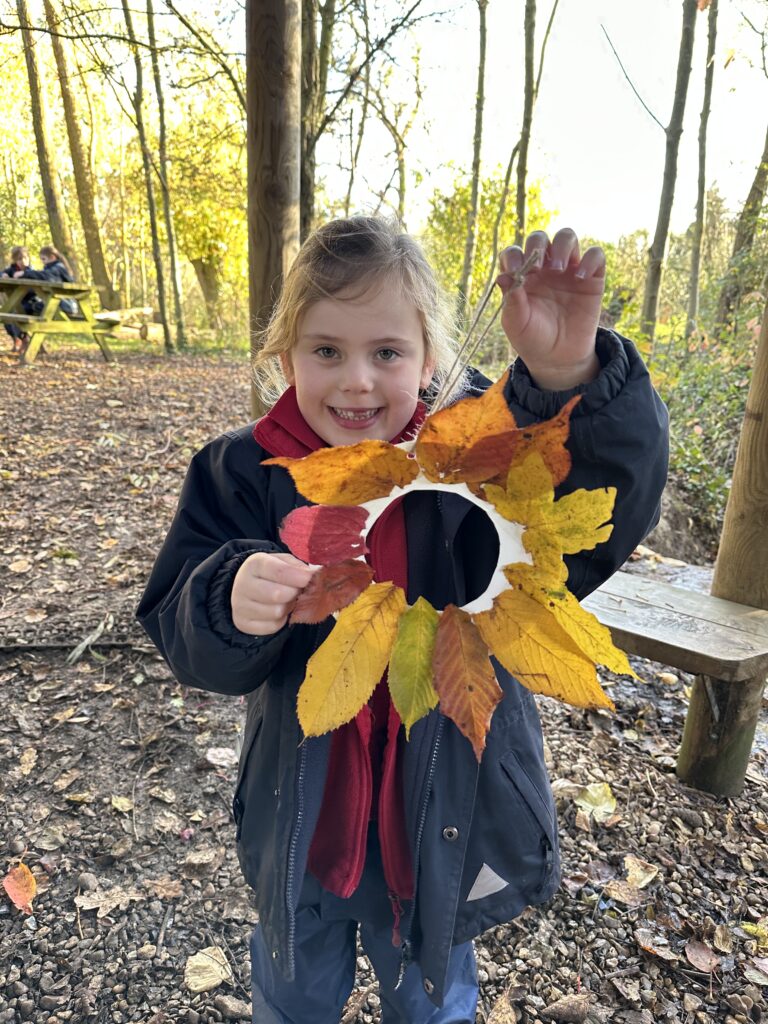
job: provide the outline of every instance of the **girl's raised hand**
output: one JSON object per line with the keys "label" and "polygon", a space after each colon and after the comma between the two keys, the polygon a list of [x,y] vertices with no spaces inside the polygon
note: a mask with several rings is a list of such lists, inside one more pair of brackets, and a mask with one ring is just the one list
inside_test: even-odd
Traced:
{"label": "girl's raised hand", "polygon": [[[591,247],[581,257],[577,236],[570,228],[559,230],[551,241],[545,232],[533,232],[527,238],[524,250],[516,246],[505,248],[500,255],[501,272],[497,282],[504,296],[501,323],[512,347],[524,361],[537,385],[542,389],[565,390],[596,378],[600,368],[595,352],[595,342],[605,282],[605,255],[600,247]],[[538,259],[517,287],[515,275],[534,252]]]}
{"label": "girl's raised hand", "polygon": [[316,570],[287,553],[257,553],[248,557],[241,565],[232,584],[231,603],[233,623],[238,630],[247,634],[264,636],[274,634],[285,624],[299,594],[307,586]]}

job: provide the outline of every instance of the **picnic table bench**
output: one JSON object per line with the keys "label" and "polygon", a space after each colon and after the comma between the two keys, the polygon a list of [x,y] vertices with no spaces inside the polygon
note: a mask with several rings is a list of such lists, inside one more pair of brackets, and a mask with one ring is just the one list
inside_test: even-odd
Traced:
{"label": "picnic table bench", "polygon": [[755,726],[735,721],[728,700],[730,688],[741,685],[753,689],[759,701],[768,671],[768,611],[743,605],[630,573],[619,572],[581,603],[611,630],[614,642],[626,652],[657,661],[695,675],[697,684],[706,696],[708,747],[702,760],[702,749],[691,750],[693,734],[699,735],[701,712],[700,703],[691,700],[677,768],[678,775],[687,782],[695,764],[695,775],[700,787],[725,795],[735,795],[741,787],[729,780],[726,768],[731,754],[750,753]]}
{"label": "picnic table bench", "polygon": [[[95,286],[78,283],[69,283],[20,278],[0,278],[0,323],[15,324],[29,335],[29,342],[19,359],[28,365],[34,361],[46,336],[55,334],[86,335],[98,344],[106,362],[113,362],[114,358],[105,339],[121,321],[108,314],[93,313],[92,298]],[[28,314],[23,311],[22,300],[30,291],[43,301],[43,308],[39,315]],[[68,314],[59,306],[62,299],[76,300],[80,311],[79,315]]]}

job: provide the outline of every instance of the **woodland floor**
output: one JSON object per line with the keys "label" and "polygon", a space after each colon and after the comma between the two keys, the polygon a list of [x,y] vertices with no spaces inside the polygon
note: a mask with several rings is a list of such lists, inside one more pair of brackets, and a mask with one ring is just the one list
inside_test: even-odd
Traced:
{"label": "woodland floor", "polygon": [[[18,912],[0,892],[0,1024],[15,1021],[185,1023],[248,1019],[248,937],[255,917],[237,866],[229,811],[242,702],[180,688],[134,622],[133,609],[172,512],[188,458],[208,437],[241,423],[248,404],[245,365],[224,359],[133,357],[108,366],[87,349],[70,356],[62,346],[28,370],[0,356],[0,873],[24,859],[40,887],[31,916]],[[618,708],[616,715],[585,714],[542,700],[541,709],[558,801],[563,851],[563,885],[551,903],[485,935],[478,944],[482,997],[478,1020],[503,1024],[585,1019],[576,1012],[551,1018],[546,1009],[564,996],[589,996],[589,1021],[632,1024],[758,1021],[768,1012],[768,788],[765,725],[761,729],[742,797],[723,801],[686,788],[675,779],[674,766],[691,680],[658,664],[635,660],[640,682],[605,679]],[[215,945],[225,951],[233,980],[196,996],[184,984],[188,956]],[[586,820],[573,801],[574,786],[608,782],[617,802],[616,812],[601,824]],[[376,987],[363,960],[346,1021],[378,1021]],[[615,882],[626,877],[625,855],[633,854],[659,870],[657,876],[632,893]],[[646,573],[674,571],[646,554],[633,567]],[[80,643],[102,630],[92,649]]]}

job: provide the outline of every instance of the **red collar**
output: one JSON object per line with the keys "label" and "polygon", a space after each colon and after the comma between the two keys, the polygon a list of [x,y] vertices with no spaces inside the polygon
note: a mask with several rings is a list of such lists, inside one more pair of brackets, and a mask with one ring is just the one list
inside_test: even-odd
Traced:
{"label": "red collar", "polygon": [[[299,408],[294,387],[290,387],[267,414],[254,425],[253,436],[260,445],[273,456],[300,458],[320,448],[328,447],[327,443],[309,427]],[[413,438],[424,420],[427,409],[420,400],[411,419],[402,431],[390,442],[396,444]]]}

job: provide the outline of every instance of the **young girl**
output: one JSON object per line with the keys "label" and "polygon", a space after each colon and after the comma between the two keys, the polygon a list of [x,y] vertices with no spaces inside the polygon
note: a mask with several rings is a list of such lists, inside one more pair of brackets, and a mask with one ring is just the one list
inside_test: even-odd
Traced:
{"label": "young girl", "polygon": [[[0,277],[14,277],[25,276],[30,265],[29,252],[25,246],[14,246],[11,251],[11,264],[0,272]],[[5,323],[5,329],[12,340],[12,353],[23,353],[29,339],[27,334],[16,323]],[[25,306],[29,296],[25,296],[22,300],[22,308],[25,313],[30,311]],[[35,297],[30,292],[30,297]]]}
{"label": "young girl", "polygon": [[[26,270],[23,276],[36,280],[43,280],[67,283],[72,283],[74,279],[68,261],[52,244],[41,247],[39,254],[44,267],[41,271],[31,270]],[[59,306],[69,317],[78,313],[77,303],[72,299],[65,298],[60,301]],[[38,312],[42,311],[42,302],[38,299],[41,307]],[[14,274],[18,277],[23,275]]]}
{"label": "young girl", "polygon": [[[436,710],[413,726],[408,743],[383,682],[357,718],[329,736],[303,738],[295,705],[308,659],[330,632],[333,619],[318,626],[286,625],[292,606],[314,571],[286,552],[279,539],[279,524],[302,500],[284,468],[262,465],[272,455],[300,457],[316,449],[372,438],[397,442],[413,435],[426,411],[418,395],[443,380],[453,357],[433,273],[416,243],[388,221],[361,217],[329,223],[307,240],[286,279],[258,361],[262,382],[284,390],[267,417],[210,443],[192,460],[177,512],[137,612],[181,683],[248,698],[248,713],[234,806],[240,864],[255,893],[260,917],[252,941],[253,1022],[322,1024],[338,1021],[354,982],[357,932],[378,976],[384,1024],[474,1022],[478,990],[472,938],[551,896],[560,880],[556,815],[544,765],[540,725],[533,695],[495,664],[505,697],[495,712],[480,766],[468,741]],[[569,587],[584,597],[614,572],[656,522],[667,462],[667,416],[633,344],[598,326],[604,279],[604,254],[595,247],[581,255],[575,233],[563,229],[551,241],[540,231],[501,254],[504,332],[518,355],[505,396],[519,426],[550,418],[577,392],[583,395],[573,414],[569,444],[574,464],[564,488],[617,486],[612,538],[594,551],[569,558]],[[484,514],[459,497],[420,490],[381,516],[368,540],[376,578],[404,586],[411,604],[422,593],[435,607],[465,603],[483,591],[497,557],[498,541]],[[535,250],[539,266],[516,288],[512,275]],[[490,383],[476,372],[463,382],[463,391],[477,393]]]}

